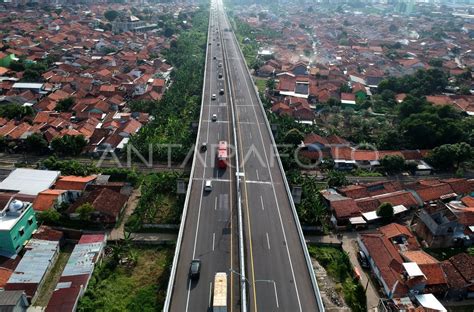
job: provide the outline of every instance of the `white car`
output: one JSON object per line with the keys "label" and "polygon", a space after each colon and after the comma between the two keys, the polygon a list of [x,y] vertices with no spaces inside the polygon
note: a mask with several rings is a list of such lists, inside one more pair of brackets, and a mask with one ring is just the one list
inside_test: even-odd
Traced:
{"label": "white car", "polygon": [[211,98],[212,100],[216,100],[216,94],[212,94]]}
{"label": "white car", "polygon": [[211,180],[205,180],[204,191],[208,192],[212,191],[212,184]]}
{"label": "white car", "polygon": [[213,114],[211,118],[213,122],[214,121],[217,121],[217,115],[215,114]]}

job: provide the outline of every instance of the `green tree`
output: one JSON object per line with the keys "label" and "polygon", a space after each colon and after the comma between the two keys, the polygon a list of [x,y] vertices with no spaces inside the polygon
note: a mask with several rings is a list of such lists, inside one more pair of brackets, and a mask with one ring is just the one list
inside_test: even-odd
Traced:
{"label": "green tree", "polygon": [[75,99],[72,97],[67,97],[67,98],[59,100],[55,109],[56,111],[61,112],[65,112],[69,111],[74,104],[75,103]]}
{"label": "green tree", "polygon": [[72,136],[70,135],[64,135],[66,136],[54,138],[51,143],[52,150],[57,154],[61,156],[76,156],[80,154],[84,149],[87,143],[83,135]]}
{"label": "green tree", "polygon": [[304,135],[297,129],[294,128],[290,130],[285,134],[284,141],[285,144],[291,144],[294,146],[300,145],[304,138]]}
{"label": "green tree", "polygon": [[378,216],[385,220],[389,220],[393,217],[394,213],[393,205],[391,203],[383,202],[378,208],[376,212],[377,216]]}
{"label": "green tree", "polygon": [[380,159],[380,163],[387,172],[392,173],[396,173],[401,172],[404,168],[405,164],[405,160],[402,156],[396,155],[387,155]]}
{"label": "green tree", "polygon": [[28,106],[24,106],[17,104],[7,104],[5,105],[1,105],[0,108],[0,116],[5,118],[12,119],[20,120],[25,117],[28,116],[33,116],[34,114],[32,107]]}
{"label": "green tree", "polygon": [[442,145],[433,149],[430,154],[428,158],[431,164],[437,168],[444,170],[448,170],[454,168],[454,167],[459,168],[462,163],[466,161],[474,159],[474,149],[468,144],[464,142],[454,144],[448,144]]}
{"label": "green tree", "polygon": [[79,217],[81,221],[90,221],[92,213],[96,210],[95,209],[92,205],[91,203],[85,203],[83,204],[77,208],[75,212],[79,214]]}
{"label": "green tree", "polygon": [[428,62],[429,64],[430,65],[434,67],[442,67],[443,65],[443,60],[438,58],[434,58],[436,59],[432,59]]}
{"label": "green tree", "polygon": [[57,211],[56,210],[51,208],[45,211],[42,211],[37,214],[38,220],[39,222],[43,222],[46,224],[53,225],[58,224],[61,218],[61,214]]}
{"label": "green tree", "polygon": [[44,139],[42,135],[38,133],[33,133],[33,134],[27,137],[24,142],[25,146],[25,150],[30,153],[41,155],[47,152],[48,146],[48,142]]}
{"label": "green tree", "polygon": [[42,72],[37,70],[28,68],[28,69],[25,70],[21,79],[21,81],[28,82],[39,82],[43,81],[42,74]]}
{"label": "green tree", "polygon": [[104,13],[104,17],[110,22],[112,22],[118,17],[119,13],[117,11],[113,10],[109,10]]}
{"label": "green tree", "polygon": [[327,182],[329,187],[339,187],[348,184],[347,178],[343,172],[335,170],[331,170],[333,171],[330,171],[327,177]]}
{"label": "green tree", "polygon": [[276,82],[275,79],[271,78],[266,81],[266,86],[270,91],[274,90],[276,86]]}
{"label": "green tree", "polygon": [[346,84],[342,84],[344,85],[341,85],[340,90],[341,93],[351,93],[352,91],[350,86]]}

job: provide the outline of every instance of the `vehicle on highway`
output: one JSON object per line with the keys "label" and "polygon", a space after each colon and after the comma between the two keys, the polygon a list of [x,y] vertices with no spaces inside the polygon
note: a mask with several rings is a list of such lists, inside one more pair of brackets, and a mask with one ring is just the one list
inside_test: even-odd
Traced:
{"label": "vehicle on highway", "polygon": [[216,100],[216,94],[212,94],[211,98],[212,100]]}
{"label": "vehicle on highway", "polygon": [[214,282],[213,297],[213,302],[212,304],[213,310],[211,311],[216,312],[227,312],[227,277],[226,273],[220,272],[215,274]]}
{"label": "vehicle on highway", "polygon": [[218,67],[222,67],[222,63],[220,63],[219,62]]}
{"label": "vehicle on highway", "polygon": [[219,94],[222,95],[223,95],[225,91],[224,90],[222,87],[219,91]]}
{"label": "vehicle on highway", "polygon": [[217,114],[213,114],[211,118],[212,121],[217,121]]}
{"label": "vehicle on highway", "polygon": [[207,151],[207,143],[205,142],[203,142],[200,147],[200,151],[203,152]]}
{"label": "vehicle on highway", "polygon": [[212,181],[210,180],[205,180],[204,191],[208,192],[212,191]]}
{"label": "vehicle on highway", "polygon": [[214,56],[213,59],[216,60],[216,56]]}
{"label": "vehicle on highway", "polygon": [[223,76],[222,72],[221,74],[220,72],[218,75],[218,78],[222,78]]}
{"label": "vehicle on highway", "polygon": [[228,159],[228,146],[227,141],[220,141],[218,145],[217,156],[218,162],[218,166],[220,169],[224,169],[227,167]]}
{"label": "vehicle on highway", "polygon": [[363,268],[369,268],[369,263],[367,258],[364,252],[362,251],[358,251],[357,256],[358,259],[360,263]]}
{"label": "vehicle on highway", "polygon": [[198,259],[193,259],[190,264],[189,274],[189,278],[192,280],[196,280],[199,279],[201,266],[201,261]]}

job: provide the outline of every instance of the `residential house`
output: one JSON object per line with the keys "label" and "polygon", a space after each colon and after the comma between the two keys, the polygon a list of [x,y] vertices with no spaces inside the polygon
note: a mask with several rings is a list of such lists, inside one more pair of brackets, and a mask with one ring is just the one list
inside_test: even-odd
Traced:
{"label": "residential house", "polygon": [[422,250],[415,237],[406,226],[394,223],[381,227],[372,233],[360,234],[358,238],[358,244],[361,250],[367,257],[372,270],[381,285],[385,295],[389,298],[398,298],[407,296],[413,293],[421,294],[426,293],[444,294],[448,287],[447,280],[445,276],[440,263],[435,259],[427,254]]}
{"label": "residential house", "polygon": [[474,238],[474,197],[465,197],[458,201],[453,201],[446,203],[439,201],[435,204],[429,205],[417,213],[414,228],[418,236],[423,240],[425,244],[431,248],[444,248],[456,246],[470,246]]}
{"label": "residential house", "polygon": [[76,212],[77,208],[86,203],[90,203],[94,207],[94,211],[91,217],[91,221],[98,222],[108,225],[113,225],[118,221],[124,210],[129,196],[124,195],[105,187],[101,188],[95,189],[81,197],[69,207],[67,211],[72,219],[79,216]]}
{"label": "residential house", "polygon": [[86,234],[81,236],[81,238],[71,254],[45,310],[47,312],[75,312],[79,300],[85,293],[96,264],[99,263],[103,255],[103,251],[105,247],[107,238],[105,234]]}
{"label": "residential house", "polygon": [[23,247],[26,242],[30,239],[32,234],[37,228],[37,223],[34,211],[31,203],[26,202],[16,199],[12,196],[6,201],[0,201],[3,208],[0,212],[0,254],[7,257],[16,255]]}
{"label": "residential house", "polygon": [[9,312],[26,312],[28,308],[29,304],[25,292],[21,290],[15,291],[0,291],[0,311]]}
{"label": "residential house", "polygon": [[464,253],[460,253],[442,262],[442,267],[446,276],[449,288],[446,294],[447,299],[459,300],[467,298],[470,299],[474,298],[474,256]]}
{"label": "residential house", "polygon": [[25,292],[30,302],[34,302],[38,294],[38,289],[40,289],[44,282],[49,272],[54,265],[59,253],[59,242],[55,241],[47,240],[31,239],[25,247],[26,252],[21,259],[10,278],[5,286],[5,290],[21,290]]}
{"label": "residential house", "polygon": [[49,189],[38,193],[33,203],[33,209],[36,211],[45,211],[51,209],[55,209],[63,203],[68,203],[69,199],[68,192],[64,190]]}
{"label": "residential house", "polygon": [[0,184],[0,190],[5,191],[17,192],[20,194],[31,195],[35,196],[42,191],[51,188],[56,181],[60,174],[60,171],[42,170],[22,168],[15,168]]}

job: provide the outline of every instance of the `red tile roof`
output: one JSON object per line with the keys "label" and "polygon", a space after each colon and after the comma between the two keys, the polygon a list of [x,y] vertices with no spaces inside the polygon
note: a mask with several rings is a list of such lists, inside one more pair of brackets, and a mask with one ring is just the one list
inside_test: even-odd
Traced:
{"label": "red tile roof", "polygon": [[450,194],[455,193],[454,191],[449,184],[445,183],[440,183],[427,188],[421,189],[416,190],[417,193],[424,202],[427,202],[440,199],[443,196]]}
{"label": "red tile roof", "polygon": [[84,191],[87,185],[88,184],[95,180],[98,177],[95,175],[90,175],[92,176],[87,176],[83,177],[79,176],[62,176],[57,180],[55,185],[55,189],[62,190],[73,190]]}
{"label": "red tile roof", "polygon": [[0,267],[0,288],[4,288],[7,283],[13,272],[12,270],[2,267]]}
{"label": "red tile roof", "polygon": [[57,199],[61,194],[65,192],[64,190],[46,190],[39,193],[38,194],[33,203],[33,209],[37,211],[45,211],[49,209],[54,208],[54,205]]}
{"label": "red tile roof", "polygon": [[359,208],[353,199],[350,198],[342,200],[332,201],[330,203],[331,210],[333,210],[335,215],[337,219],[341,219],[348,218],[360,215],[360,210]]}

